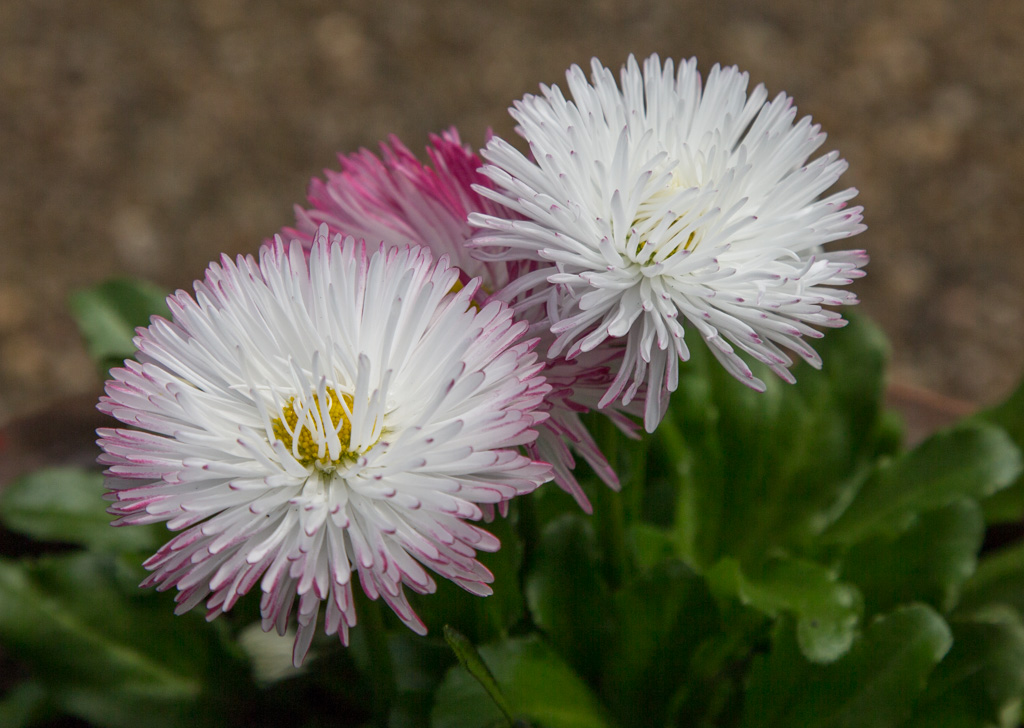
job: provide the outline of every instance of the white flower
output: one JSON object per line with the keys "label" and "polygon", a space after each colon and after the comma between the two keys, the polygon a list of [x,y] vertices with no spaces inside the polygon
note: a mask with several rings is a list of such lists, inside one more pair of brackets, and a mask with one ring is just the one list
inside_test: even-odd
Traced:
{"label": "white flower", "polygon": [[[296,206],[296,228],[284,228],[282,235],[310,246],[320,224],[327,224],[330,230],[388,246],[419,245],[430,248],[435,255],[448,255],[462,271],[462,281],[479,276],[481,283],[475,301],[482,306],[493,297],[511,306],[517,318],[529,324],[528,336],[538,336],[542,343],[553,341],[545,305],[553,292],[543,275],[535,275],[536,261],[482,262],[471,256],[476,251],[466,245],[474,231],[467,221],[470,211],[508,218],[512,212],[480,195],[473,185],[489,185],[489,180],[478,172],[482,162],[452,128],[432,138],[426,152],[432,164],[424,165],[394,136],[380,146],[380,157],[365,149],[353,155],[340,155],[341,171],[325,170],[326,179],[313,179],[309,188],[310,210]],[[622,353],[603,346],[601,350],[569,361],[564,357],[548,359],[543,373],[551,389],[543,408],[550,416],[539,427],[537,440],[527,448],[535,458],[552,464],[554,483],[573,496],[583,510],[591,513],[590,501],[574,474],[578,454],[609,487],[619,490],[619,478],[579,416],[595,407],[612,380]],[[633,407],[612,405],[603,411],[627,435],[634,438],[636,427],[630,416],[639,414],[639,400]]]}
{"label": "white flower", "polygon": [[550,477],[551,467],[522,456],[517,447],[532,442],[544,414],[536,411],[548,391],[530,341],[521,341],[525,328],[504,304],[470,307],[476,281],[451,294],[460,272],[420,247],[374,251],[350,239],[330,241],[323,225],[307,258],[299,244],[265,246],[258,263],[251,257],[211,265],[194,298],[181,290],[169,299],[174,322],[157,319],[136,337],[140,360],[115,371],[99,408],[137,429],[103,429],[99,433],[118,525],[162,522],[181,532],[145,563],[152,573],[144,585],[178,589],[179,614],[206,600],[209,619],[231,608],[238,598],[260,582],[263,629],[287,630],[291,607],[298,596],[298,631],[292,657],[300,664],[314,633],[321,601],[327,601],[325,630],[347,640],[348,628],[356,623],[352,591],[353,574],[371,598],[382,597],[408,626],[421,633],[425,628],[408,603],[403,586],[424,594],[436,588],[428,568],[476,594],[490,594],[491,573],[475,559],[477,550],[496,551],[498,539],[466,521],[480,519],[483,509],[531,491]]}
{"label": "white flower", "polygon": [[797,121],[791,99],[782,93],[769,102],[763,85],[747,94],[748,76],[734,68],[713,68],[703,88],[694,58],[675,69],[652,55],[641,69],[632,56],[622,71],[620,88],[611,72],[594,59],[591,83],[576,65],[566,75],[573,101],[566,101],[558,87],[542,87],[542,96],[527,95],[511,111],[533,154],[530,160],[498,136],[491,139],[481,154],[491,163],[483,170],[498,190],[480,186],[477,191],[527,218],[523,221],[482,214],[470,215],[470,222],[483,229],[473,241],[495,260],[536,260],[548,264],[548,282],[559,288],[558,303],[551,312],[555,340],[548,354],[572,357],[624,336],[627,349],[617,376],[600,401],[603,407],[620,397],[629,403],[646,380],[645,427],[651,432],[663,416],[668,393],[677,389],[678,362],[689,358],[682,319],[694,327],[728,371],[756,390],[765,387],[739,355],[745,353],[791,382],[789,349],[817,368],[821,360],[803,338],[823,335],[811,326],[836,327],[846,323],[838,314],[822,307],[856,304],[854,294],[837,288],[860,276],[867,257],[863,251],[822,252],[821,245],[862,232],[861,207],[845,207],[857,191],[851,188],[817,199],[836,182],[847,166],[835,151],[807,162],[826,137],[807,117]]}

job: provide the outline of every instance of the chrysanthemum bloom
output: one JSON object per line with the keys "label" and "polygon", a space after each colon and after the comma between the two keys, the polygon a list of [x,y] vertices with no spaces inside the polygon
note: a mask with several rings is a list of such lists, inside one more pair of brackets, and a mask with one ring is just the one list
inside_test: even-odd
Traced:
{"label": "chrysanthemum bloom", "polygon": [[517,448],[533,441],[545,414],[537,409],[548,390],[531,341],[522,341],[527,324],[514,322],[510,309],[498,302],[480,308],[470,305],[477,282],[451,293],[460,272],[419,247],[375,251],[356,241],[329,240],[324,225],[307,256],[298,244],[265,246],[258,263],[251,257],[211,265],[194,298],[181,291],[169,298],[174,322],[158,319],[137,334],[138,360],[113,371],[99,409],[138,429],[103,429],[99,433],[117,525],[161,522],[180,533],[144,564],[153,572],[143,586],[176,587],[179,614],[206,600],[208,619],[223,613],[259,581],[263,628],[285,632],[297,596],[298,632],[292,654],[297,665],[304,658],[314,632],[321,601],[326,601],[325,631],[345,640],[356,620],[352,590],[353,572],[370,598],[381,597],[412,630],[426,629],[410,607],[403,586],[424,594],[436,588],[428,569],[481,596],[490,593],[491,573],[475,559],[477,550],[496,551],[499,540],[467,521],[481,519],[483,507],[529,492],[550,477],[551,467],[522,455]]}
{"label": "chrysanthemum bloom", "polygon": [[839,314],[822,307],[856,304],[854,294],[835,288],[861,276],[867,257],[863,251],[822,252],[821,245],[862,232],[861,207],[845,208],[857,190],[847,189],[819,199],[848,166],[833,152],[807,162],[826,137],[807,117],[797,121],[792,100],[782,93],[769,102],[763,85],[747,94],[748,76],[737,69],[714,67],[703,86],[693,58],[678,68],[652,55],[641,68],[632,56],[621,72],[621,85],[595,58],[590,83],[577,65],[566,73],[571,102],[555,87],[542,87],[542,96],[527,95],[510,110],[533,155],[529,159],[497,136],[481,152],[490,163],[483,171],[494,184],[476,189],[526,220],[484,213],[472,214],[469,221],[483,229],[474,242],[489,249],[492,260],[543,262],[548,281],[559,289],[551,330],[556,336],[548,355],[575,357],[622,338],[627,344],[622,366],[600,402],[631,401],[646,381],[645,426],[651,432],[663,416],[669,393],[677,389],[678,361],[689,359],[682,318],[692,325],[731,374],[758,391],[765,388],[739,354],[761,361],[785,381],[793,381],[787,348],[817,368],[821,360],[804,339],[823,335],[812,326],[835,327],[846,324]]}
{"label": "chrysanthemum bloom", "polygon": [[[447,254],[463,271],[463,281],[480,276],[483,284],[475,299],[480,306],[493,299],[511,304],[518,318],[530,323],[529,335],[551,340],[546,304],[555,302],[554,292],[543,276],[529,275],[539,267],[535,261],[481,262],[466,244],[474,231],[467,221],[471,211],[504,218],[518,217],[513,212],[481,195],[474,186],[491,184],[479,171],[483,161],[459,139],[456,129],[452,129],[432,138],[426,152],[431,164],[425,165],[394,136],[382,146],[380,158],[367,150],[341,157],[341,171],[326,170],[324,180],[313,179],[309,191],[310,210],[296,207],[296,228],[286,228],[282,234],[308,243],[321,223],[354,238],[391,245],[421,245],[431,248],[436,255]],[[623,348],[606,347],[570,362],[563,357],[548,359],[544,373],[552,389],[543,406],[551,417],[540,426],[538,439],[528,447],[535,458],[552,463],[555,482],[589,512],[592,506],[573,473],[575,462],[573,451],[582,456],[605,483],[618,490],[619,480],[579,417],[594,408],[613,379]],[[625,413],[638,414],[636,407],[611,407],[604,412],[624,431],[631,434],[635,427]]]}

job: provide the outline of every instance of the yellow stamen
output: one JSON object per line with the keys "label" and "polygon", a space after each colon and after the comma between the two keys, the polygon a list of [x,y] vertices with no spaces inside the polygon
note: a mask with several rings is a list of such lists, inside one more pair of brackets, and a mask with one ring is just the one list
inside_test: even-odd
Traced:
{"label": "yellow stamen", "polygon": [[[687,240],[682,246],[678,245],[670,252],[668,257],[677,253],[680,249],[688,251],[696,248],[695,240],[696,236],[696,231],[692,231]],[[651,264],[654,260],[656,252],[651,252],[646,260],[638,260],[641,264],[646,265]],[[638,245],[636,254],[638,258],[648,243],[642,239]]]}
{"label": "yellow stamen", "polygon": [[[292,397],[282,410],[282,416],[271,421],[273,433],[297,459],[302,465],[309,466],[316,464],[323,466],[337,465],[355,455],[349,448],[351,439],[351,424],[342,404],[342,398],[351,412],[354,400],[350,394],[343,394],[340,398],[333,388],[327,386],[326,391],[329,406],[326,413],[321,405],[317,394],[313,394],[311,411],[307,411],[300,427],[295,405],[295,397]],[[338,458],[332,460],[327,445],[326,426],[336,431],[341,444],[341,452]],[[330,419],[330,423],[323,421],[326,414]],[[295,443],[296,436],[298,441],[296,448]]]}

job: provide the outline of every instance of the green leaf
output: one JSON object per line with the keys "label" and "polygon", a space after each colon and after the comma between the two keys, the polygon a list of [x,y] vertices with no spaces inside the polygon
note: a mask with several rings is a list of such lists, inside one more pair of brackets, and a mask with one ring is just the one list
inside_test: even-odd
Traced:
{"label": "green leaf", "polygon": [[833,662],[847,652],[853,641],[862,607],[860,594],[854,586],[838,581],[834,572],[815,562],[790,558],[774,558],[752,566],[742,567],[736,559],[726,558],[719,561],[707,574],[712,590],[721,595],[733,597],[773,618],[786,611],[797,618],[797,639],[801,651],[808,660],[821,663]]}
{"label": "green leaf", "polygon": [[112,551],[144,551],[158,548],[167,538],[167,530],[161,526],[118,528],[111,527],[111,516],[106,513],[104,478],[98,473],[76,468],[63,467],[43,469],[17,479],[0,493],[0,520],[7,529],[43,541],[77,544],[90,548]]}
{"label": "green leaf", "polygon": [[[846,329],[829,333],[819,346],[825,366],[821,372],[802,365],[794,369],[798,384],[789,385],[758,368],[767,388],[762,394],[750,390],[732,378],[698,341],[692,348],[693,358],[681,369],[679,389],[672,397],[669,414],[655,434],[654,463],[668,458],[675,466],[669,477],[676,494],[674,527],[679,557],[700,571],[724,556],[735,556],[746,562],[773,548],[804,548],[817,537],[820,515],[848,492],[862,472],[892,444],[882,412],[883,372],[888,351],[881,333],[862,318],[855,318]],[[664,497],[657,468],[647,489]]]}
{"label": "green leaf", "polygon": [[511,709],[497,682],[471,641],[456,630],[446,625],[444,631],[445,640],[457,658],[460,664],[482,687],[510,724],[514,721]]}
{"label": "green leaf", "polygon": [[974,613],[969,618],[953,620],[952,625],[954,640],[952,649],[935,670],[907,728],[937,728],[945,726],[997,726],[1001,728],[1013,728],[1020,725],[1022,701],[1024,697],[1024,626],[1019,615],[1008,607],[998,606]]}
{"label": "green leaf", "polygon": [[944,613],[950,611],[959,599],[961,585],[974,573],[985,530],[984,518],[977,502],[970,499],[962,499],[942,508],[923,513],[908,530],[896,537],[877,536],[854,545],[843,558],[842,577],[858,585],[864,596],[866,613],[871,615],[889,611],[899,604],[920,601],[927,603]]}
{"label": "green leaf", "polygon": [[596,540],[588,520],[578,514],[567,514],[550,523],[543,529],[525,580],[527,602],[535,623],[545,631],[552,645],[578,671],[585,676],[596,677],[602,663],[602,652],[609,642],[613,630],[608,611],[600,606],[608,603],[608,589],[600,575]]}
{"label": "green leaf", "polygon": [[681,685],[694,683],[704,675],[694,675],[692,663],[700,645],[710,639],[720,636],[722,626],[717,607],[705,581],[678,561],[663,561],[647,571],[639,573],[613,596],[610,604],[617,625],[606,653],[601,688],[620,725],[641,728],[654,725],[665,725],[671,699]]}
{"label": "green leaf", "polygon": [[968,422],[934,435],[912,451],[877,468],[865,482],[848,507],[824,533],[826,540],[850,544],[873,535],[895,535],[910,526],[916,513],[946,506],[965,497],[984,498],[1009,485],[1021,471],[1021,453],[1001,428],[979,422]]}
{"label": "green leaf", "polygon": [[444,642],[434,639],[424,639],[403,627],[402,631],[391,633],[388,640],[396,681],[396,695],[388,722],[389,728],[427,728],[430,724],[430,714],[434,701],[434,695],[448,670],[457,663],[450,649]]}
{"label": "green leaf", "polygon": [[891,728],[905,720],[935,667],[949,650],[952,640],[949,627],[935,611],[924,605],[911,605],[872,621],[863,636],[842,659],[823,668],[809,664],[797,651],[792,628],[782,622],[776,632],[771,654],[756,659],[750,672],[742,728]]}
{"label": "green leaf", "polygon": [[[1018,447],[1024,452],[1024,378],[1016,390],[1002,403],[975,416],[978,420],[993,423],[1005,429]],[[997,493],[983,503],[987,522],[1016,522],[1024,519],[1024,475],[1020,475],[1010,487]]]}
{"label": "green leaf", "polygon": [[1005,604],[1011,606],[1019,613],[1024,614],[1024,543],[1017,544],[983,556],[979,562],[974,576],[965,583],[958,608],[959,613],[966,613],[984,608],[993,604]]}
{"label": "green leaf", "polygon": [[49,716],[50,712],[49,698],[46,688],[36,681],[28,681],[20,684],[6,694],[0,701],[0,724],[6,728],[26,728]]}
{"label": "green leaf", "polygon": [[[606,728],[610,726],[602,707],[582,679],[536,636],[512,639],[481,647],[479,652],[502,689],[515,716],[545,728]],[[501,712],[475,679],[459,666],[449,671],[437,693],[432,718],[433,728],[491,728],[504,720]]]}
{"label": "green leaf", "polygon": [[169,600],[157,594],[141,592],[128,599],[120,591],[113,557],[85,552],[27,562],[0,561],[0,641],[6,651],[26,664],[60,710],[104,726],[174,726],[186,719],[194,721],[200,711],[214,721],[217,715],[202,707],[204,698],[222,700],[231,678],[250,685],[235,661],[222,649],[216,632],[198,615],[174,616]]}
{"label": "green leaf", "polygon": [[644,571],[660,566],[674,554],[674,545],[670,534],[663,529],[640,521],[636,521],[630,524],[627,536],[627,542],[634,556],[637,567]]}
{"label": "green leaf", "polygon": [[158,315],[169,319],[170,313],[166,303],[167,292],[149,282],[132,279],[114,279],[92,287],[77,291],[69,297],[69,307],[90,354],[103,373],[135,354],[135,348],[132,342],[137,327],[148,326],[151,316]]}

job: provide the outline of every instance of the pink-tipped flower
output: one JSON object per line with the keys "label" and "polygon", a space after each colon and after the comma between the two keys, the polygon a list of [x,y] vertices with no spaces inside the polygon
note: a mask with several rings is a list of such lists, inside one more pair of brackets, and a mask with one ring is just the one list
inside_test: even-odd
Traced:
{"label": "pink-tipped flower", "polygon": [[341,171],[325,170],[325,180],[313,178],[308,191],[309,210],[296,205],[296,228],[285,228],[282,236],[296,238],[309,245],[320,224],[326,223],[333,230],[371,243],[383,242],[390,246],[418,245],[428,247],[437,255],[448,255],[454,265],[462,270],[466,279],[480,277],[486,290],[481,292],[485,297],[509,284],[509,272],[518,274],[517,266],[502,263],[490,264],[479,261],[464,243],[474,232],[467,220],[469,213],[474,211],[497,215],[509,214],[507,210],[477,193],[472,186],[486,180],[478,171],[483,162],[461,141],[454,127],[438,136],[432,134],[426,151],[432,166],[424,165],[394,134],[382,145],[380,158],[365,148],[349,156],[339,155]]}
{"label": "pink-tipped flower", "polygon": [[545,414],[538,409],[548,390],[530,340],[505,304],[471,305],[477,281],[452,294],[460,272],[421,247],[389,248],[329,238],[323,225],[308,251],[278,242],[263,249],[258,262],[248,256],[211,265],[193,298],[181,290],[169,299],[173,322],[157,318],[137,335],[138,360],[113,371],[99,408],[136,429],[99,430],[116,525],[162,522],[179,533],[144,564],[152,573],[143,585],[176,589],[179,614],[205,601],[209,619],[229,610],[240,596],[260,584],[263,627],[285,633],[296,597],[298,630],[292,657],[298,665],[308,650],[322,602],[326,602],[325,631],[347,641],[348,629],[357,623],[351,583],[356,576],[370,599],[381,598],[417,633],[425,629],[408,602],[404,587],[423,594],[436,589],[431,570],[476,594],[489,595],[492,575],[476,558],[476,551],[496,551],[499,540],[468,521],[481,519],[484,509],[532,491],[551,476],[551,467],[520,454],[518,447],[532,443]]}
{"label": "pink-tipped flower", "polygon": [[[552,340],[546,307],[553,304],[555,291],[542,275],[535,275],[540,266],[534,261],[480,261],[466,243],[475,231],[468,223],[470,212],[515,219],[518,215],[481,195],[477,188],[491,184],[479,171],[483,161],[461,141],[456,130],[452,129],[432,138],[426,152],[431,163],[425,166],[395,136],[382,146],[380,158],[367,150],[341,158],[341,171],[325,171],[326,180],[314,179],[309,190],[310,209],[296,208],[297,226],[282,233],[308,243],[321,223],[354,238],[396,246],[410,244],[428,246],[437,254],[447,254],[464,272],[464,280],[479,276],[483,283],[476,300],[480,304],[500,299],[514,308],[517,318],[530,323],[530,335]],[[592,508],[574,473],[574,452],[583,457],[605,483],[618,490],[620,481],[579,417],[594,408],[612,380],[623,350],[609,347],[569,362],[563,356],[549,359],[544,373],[552,387],[544,407],[551,417],[540,427],[538,441],[528,446],[532,455],[553,465],[555,482],[589,512]],[[605,412],[625,433],[634,435],[635,425],[626,414],[638,414],[638,407],[613,406]]]}
{"label": "pink-tipped flower", "polygon": [[826,139],[808,117],[797,121],[792,100],[782,93],[769,102],[763,85],[748,93],[748,76],[737,69],[714,67],[704,85],[693,58],[678,68],[652,55],[642,67],[630,56],[618,84],[612,72],[593,60],[591,81],[577,65],[566,73],[571,101],[556,87],[542,86],[540,96],[527,95],[510,110],[532,153],[529,158],[498,137],[491,138],[481,154],[491,163],[483,171],[490,183],[476,187],[480,194],[512,210],[514,214],[473,213],[470,222],[482,229],[473,241],[490,253],[490,261],[534,262],[559,294],[549,309],[554,340],[548,355],[573,358],[614,343],[626,346],[619,371],[599,403],[632,402],[646,383],[645,428],[652,432],[663,416],[670,394],[678,385],[678,363],[689,358],[684,331],[692,326],[731,374],[756,390],[765,388],[739,354],[761,362],[786,381],[792,381],[790,350],[817,368],[821,360],[804,339],[822,336],[814,327],[844,326],[842,316],[823,307],[856,304],[856,296],[839,288],[862,276],[867,257],[863,251],[822,252],[822,245],[862,232],[861,207],[845,207],[857,191],[849,188],[820,199],[848,166],[835,152],[807,161]]}

